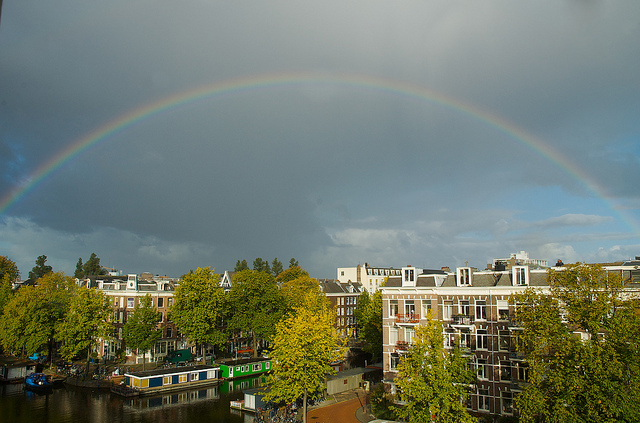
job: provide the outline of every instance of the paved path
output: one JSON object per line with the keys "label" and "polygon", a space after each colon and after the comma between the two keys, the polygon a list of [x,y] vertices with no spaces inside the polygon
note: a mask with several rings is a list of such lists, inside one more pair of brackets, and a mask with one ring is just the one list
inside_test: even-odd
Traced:
{"label": "paved path", "polygon": [[340,402],[311,410],[307,415],[307,423],[329,423],[333,422],[344,423],[361,423],[355,416],[357,410],[362,407],[360,400],[357,397],[346,401]]}
{"label": "paved path", "polygon": [[331,396],[323,403],[309,410],[307,414],[307,423],[366,423],[374,418],[364,411],[363,404],[366,400],[366,393],[361,389],[356,389]]}

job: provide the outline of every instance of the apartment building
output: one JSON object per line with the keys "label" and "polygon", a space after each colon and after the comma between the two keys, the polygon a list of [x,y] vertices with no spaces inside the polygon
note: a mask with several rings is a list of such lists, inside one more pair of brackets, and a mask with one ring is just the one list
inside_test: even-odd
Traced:
{"label": "apartment building", "polygon": [[[467,408],[476,415],[509,416],[513,414],[513,396],[519,392],[528,378],[527,364],[516,350],[516,340],[521,329],[513,320],[514,306],[508,302],[511,296],[530,287],[535,287],[544,290],[548,288],[546,269],[524,265],[513,265],[507,270],[479,270],[469,267],[461,267],[452,272],[426,270],[413,267],[402,267],[400,276],[390,277],[386,285],[381,288],[383,299],[383,369],[385,382],[391,391],[395,392],[394,379],[397,375],[397,367],[402,355],[406,353],[412,342],[416,326],[425,323],[429,312],[443,322],[443,335],[446,348],[453,348],[456,342],[467,351],[471,365],[477,374],[478,382],[468,399]],[[638,292],[640,285],[640,258],[635,260],[605,267],[608,272],[619,272],[627,283],[628,289]],[[562,271],[563,267],[555,267],[556,271]]]}
{"label": "apartment building", "polygon": [[387,277],[400,275],[400,269],[396,269],[392,267],[372,267],[366,262],[363,267],[359,264],[355,267],[347,267],[337,268],[337,280],[341,283],[347,283],[349,282],[361,284],[366,291],[371,294],[377,291],[384,282]]}
{"label": "apartment building", "polygon": [[357,305],[358,298],[363,291],[363,286],[359,283],[350,281],[343,283],[337,280],[321,279],[319,281],[321,291],[326,295],[330,302],[332,307],[336,310],[336,321],[335,326],[339,334],[345,337],[357,338],[355,312]]}
{"label": "apartment building", "polygon": [[[101,340],[99,350],[99,356],[114,360],[119,350],[124,349],[126,357],[128,362],[141,362],[142,356],[138,357],[135,352],[126,347],[123,341],[123,329],[128,317],[133,313],[135,307],[144,296],[150,295],[153,305],[163,315],[159,325],[162,331],[161,338],[156,344],[152,352],[156,360],[160,360],[172,351],[185,348],[187,344],[186,340],[180,333],[174,324],[168,319],[168,312],[173,303],[173,295],[177,280],[164,277],[154,277],[150,274],[139,275],[129,273],[126,277],[122,276],[106,276],[88,279],[82,282],[93,288],[101,290],[113,305],[114,309],[113,321],[115,328],[115,339],[111,341],[107,340]],[[151,360],[148,353],[146,359]]]}

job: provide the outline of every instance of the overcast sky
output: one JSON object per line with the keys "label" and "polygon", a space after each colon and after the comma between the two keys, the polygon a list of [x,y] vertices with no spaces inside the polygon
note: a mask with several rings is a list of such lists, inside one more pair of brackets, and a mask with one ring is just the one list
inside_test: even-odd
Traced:
{"label": "overcast sky", "polygon": [[[295,259],[315,277],[336,277],[336,268],[364,264],[399,267],[409,264],[427,268],[468,265],[484,268],[489,261],[523,249],[537,259],[597,262],[624,260],[640,254],[640,5],[638,1],[346,1],[217,1],[115,0],[109,1],[4,1],[0,27],[0,253],[16,261],[25,278],[40,254],[56,269],[72,275],[77,261],[95,252],[105,264],[125,272],[179,276],[199,266],[232,271],[237,259]],[[66,154],[57,170],[39,174],[56,157],[107,125],[116,128],[77,154]],[[153,111],[152,104],[171,105],[172,98],[182,102]],[[137,111],[141,118],[118,127]]]}

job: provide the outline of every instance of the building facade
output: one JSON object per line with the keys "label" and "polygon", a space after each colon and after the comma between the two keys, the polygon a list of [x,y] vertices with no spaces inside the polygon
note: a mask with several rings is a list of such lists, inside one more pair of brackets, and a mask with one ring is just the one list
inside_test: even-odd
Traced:
{"label": "building facade", "polygon": [[[548,290],[547,269],[532,268],[528,265],[514,265],[508,270],[479,270],[469,267],[461,267],[452,272],[432,271],[411,267],[402,268],[400,277],[391,277],[382,289],[383,305],[383,369],[385,383],[391,392],[395,392],[394,379],[397,375],[397,365],[412,343],[416,326],[425,323],[429,313],[443,323],[443,335],[446,348],[452,349],[457,342],[469,357],[469,362],[477,376],[477,385],[473,388],[466,405],[469,411],[480,416],[510,416],[514,414],[513,397],[521,390],[528,378],[527,363],[516,349],[516,341],[521,329],[514,320],[514,305],[510,303],[511,296],[530,287]],[[606,267],[608,272],[619,272],[631,290],[638,292],[636,284],[640,285],[640,271],[634,261]],[[561,267],[553,270],[563,271]]]}
{"label": "building facade", "polygon": [[335,326],[339,334],[344,337],[357,338],[355,312],[357,305],[358,298],[363,291],[362,285],[356,282],[350,282],[343,283],[337,280],[321,279],[319,282],[321,291],[326,295],[330,302],[332,307],[336,310],[336,321]]}

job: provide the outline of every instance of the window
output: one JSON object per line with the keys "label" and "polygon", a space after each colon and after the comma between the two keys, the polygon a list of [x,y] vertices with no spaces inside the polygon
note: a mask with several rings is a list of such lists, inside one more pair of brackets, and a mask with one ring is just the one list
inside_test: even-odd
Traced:
{"label": "window", "polygon": [[391,317],[395,317],[398,313],[399,308],[398,307],[398,301],[396,300],[392,300],[390,301],[389,312],[389,316]]}
{"label": "window", "polygon": [[489,390],[485,388],[479,388],[478,391],[478,410],[485,411],[489,411]]}
{"label": "window", "polygon": [[499,343],[499,351],[509,351],[511,342],[511,338],[510,333],[508,330],[500,330],[498,331]]}
{"label": "window", "polygon": [[452,319],[453,311],[453,301],[451,300],[446,300],[448,301],[444,301],[443,308],[443,320],[450,320]]}
{"label": "window", "polygon": [[172,329],[171,327],[167,327],[166,334],[167,332],[167,338],[171,338],[172,336]]}
{"label": "window", "polygon": [[479,358],[477,359],[477,363],[476,370],[478,379],[483,380],[488,379],[489,371],[488,373],[488,368],[487,359]]}
{"label": "window", "polygon": [[505,414],[512,414],[513,409],[512,408],[512,394],[513,393],[505,391],[501,392],[501,403],[502,413]]}
{"label": "window", "polygon": [[476,349],[485,350],[489,349],[488,348],[488,339],[487,330],[483,329],[478,329],[476,335]]}
{"label": "window", "polygon": [[344,271],[341,271],[341,276],[344,276]]}
{"label": "window", "polygon": [[468,331],[464,331],[460,333],[460,347],[463,348],[471,348],[471,335]]}
{"label": "window", "polygon": [[476,300],[475,303],[475,319],[478,320],[486,320],[486,301],[484,300]]}
{"label": "window", "polygon": [[397,344],[398,340],[398,329],[396,328],[390,328],[389,333],[389,344],[393,345]]}
{"label": "window", "polygon": [[500,361],[500,380],[503,381],[510,381],[511,379],[511,365],[509,361]]}
{"label": "window", "polygon": [[528,266],[515,266],[512,270],[513,281],[513,285],[520,286],[524,286],[528,285]]}
{"label": "window", "polygon": [[451,348],[455,346],[455,334],[456,333],[451,330],[446,330],[444,334],[444,346],[447,348]]}
{"label": "window", "polygon": [[415,315],[415,305],[413,300],[406,300],[405,303],[405,313],[407,316],[411,316]]}
{"label": "window", "polygon": [[252,365],[252,371],[255,372],[260,371],[261,369],[261,365],[260,363],[256,363]]}
{"label": "window", "polygon": [[406,330],[405,328],[405,340],[408,344],[412,344],[415,335],[415,331],[412,329],[407,328]]}
{"label": "window", "polygon": [[134,308],[134,304],[135,300],[134,298],[127,298],[127,308]]}
{"label": "window", "polygon": [[471,286],[471,269],[469,268],[458,268],[457,271],[457,285],[460,286]]}
{"label": "window", "polygon": [[426,318],[432,310],[432,307],[431,300],[422,300],[422,311],[423,317],[425,317]]}
{"label": "window", "polygon": [[390,370],[396,370],[399,363],[399,355],[396,353],[392,353],[390,356]]}
{"label": "window", "polygon": [[528,364],[523,362],[515,362],[513,368],[514,372],[514,376],[516,377],[518,381],[525,382],[529,381],[528,380]]}
{"label": "window", "polygon": [[183,374],[179,375],[179,383],[183,383],[187,382],[187,374]]}
{"label": "window", "polygon": [[470,305],[468,300],[463,300],[459,302],[459,304],[460,314],[466,316],[470,316]]}
{"label": "window", "polygon": [[169,298],[168,301],[168,305],[170,308],[173,304],[173,298]]}
{"label": "window", "polygon": [[162,297],[158,297],[157,302],[157,307],[160,308],[164,307],[164,298]]}
{"label": "window", "polygon": [[506,300],[498,300],[497,302],[498,320],[509,320],[509,310],[508,301]]}

